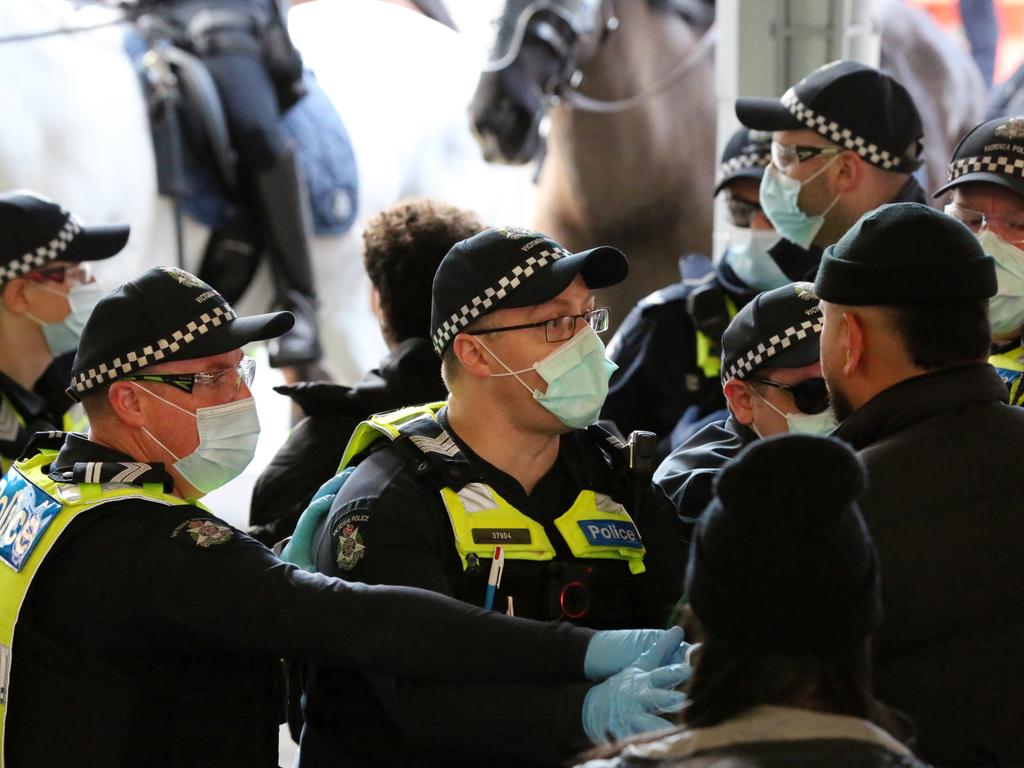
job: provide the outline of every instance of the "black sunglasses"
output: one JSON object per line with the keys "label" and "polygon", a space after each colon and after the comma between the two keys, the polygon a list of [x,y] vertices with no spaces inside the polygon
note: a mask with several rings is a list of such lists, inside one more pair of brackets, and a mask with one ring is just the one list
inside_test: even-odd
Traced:
{"label": "black sunglasses", "polygon": [[812,378],[794,385],[785,385],[765,378],[751,378],[752,381],[781,389],[790,393],[796,406],[802,413],[811,415],[820,413],[828,408],[830,400],[827,388],[823,378]]}

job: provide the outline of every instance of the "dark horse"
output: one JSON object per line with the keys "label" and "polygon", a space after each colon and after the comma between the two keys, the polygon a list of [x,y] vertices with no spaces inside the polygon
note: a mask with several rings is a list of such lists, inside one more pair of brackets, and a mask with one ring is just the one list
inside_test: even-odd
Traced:
{"label": "dark horse", "polygon": [[[605,296],[621,317],[642,296],[679,279],[677,259],[687,251],[710,251],[715,160],[715,115],[713,65],[714,3],[685,0],[507,0],[500,25],[495,57],[502,60],[482,74],[472,106],[473,123],[488,159],[522,163],[532,159],[541,146],[540,129],[546,115],[550,126],[540,178],[534,226],[574,248],[610,243],[623,249],[635,265],[629,281]],[[945,165],[958,138],[981,119],[985,90],[975,64],[924,13],[896,0],[883,0],[882,67],[904,83],[916,100],[925,126],[928,184],[934,189],[945,176]]]}

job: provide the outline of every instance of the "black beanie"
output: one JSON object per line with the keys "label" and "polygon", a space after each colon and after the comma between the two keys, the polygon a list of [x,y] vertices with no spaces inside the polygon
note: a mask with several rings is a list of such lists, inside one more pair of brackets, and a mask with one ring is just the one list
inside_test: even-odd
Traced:
{"label": "black beanie", "polygon": [[872,633],[881,624],[882,614],[878,567],[874,547],[855,501],[867,484],[863,462],[843,443],[832,437],[783,434],[752,443],[721,471],[715,486],[715,496],[697,524],[691,547],[685,586],[693,609],[710,633],[738,637],[763,649],[802,652],[835,649]]}
{"label": "black beanie", "polygon": [[919,203],[895,203],[884,205],[863,215],[853,227],[835,244],[827,248],[823,254],[815,282],[815,293],[825,302],[853,306],[923,304],[987,299],[996,294],[997,286],[994,260],[985,254],[979,242],[966,226],[946,214]]}

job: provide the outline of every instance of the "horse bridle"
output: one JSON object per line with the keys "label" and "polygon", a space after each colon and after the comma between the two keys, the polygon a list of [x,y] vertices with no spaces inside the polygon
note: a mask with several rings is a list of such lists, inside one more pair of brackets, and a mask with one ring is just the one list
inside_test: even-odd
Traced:
{"label": "horse bridle", "polygon": [[[553,0],[533,0],[519,12],[508,48],[498,60],[485,64],[483,72],[497,72],[510,66],[519,56],[528,31],[550,47],[563,59],[560,74],[548,87],[547,95],[553,104],[580,111],[603,113],[617,113],[637,107],[667,90],[694,70],[713,46],[717,36],[715,25],[711,23],[681,60],[651,85],[628,97],[610,100],[598,99],[585,95],[578,89],[579,79],[578,58],[581,51],[592,47],[597,50],[604,46],[609,36],[619,28],[619,20],[614,8],[614,0],[596,0],[597,7],[591,2],[558,3]],[[550,13],[559,18],[571,31],[571,40],[566,40],[552,24],[541,21],[530,27],[536,16],[545,12]],[[595,23],[594,18],[599,15],[601,23]]]}

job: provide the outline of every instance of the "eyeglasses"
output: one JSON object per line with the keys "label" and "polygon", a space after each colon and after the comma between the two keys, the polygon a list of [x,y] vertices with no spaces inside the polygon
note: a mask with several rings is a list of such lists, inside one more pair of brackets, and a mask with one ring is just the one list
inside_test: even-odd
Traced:
{"label": "eyeglasses", "polygon": [[788,145],[773,141],[771,145],[772,162],[779,171],[787,172],[796,168],[799,164],[815,157],[837,155],[846,150],[836,147],[824,147],[800,145]]}
{"label": "eyeglasses", "polygon": [[86,264],[74,264],[65,266],[55,266],[44,269],[28,272],[23,276],[27,279],[38,283],[50,282],[58,284],[66,284],[70,286],[83,285],[93,281],[92,271]]}
{"label": "eyeglasses", "polygon": [[727,214],[729,220],[733,225],[743,228],[751,228],[753,224],[755,217],[764,215],[763,210],[760,204],[745,200],[741,198],[730,196],[726,198]]}
{"label": "eyeglasses", "polygon": [[255,371],[255,359],[244,355],[239,363],[232,368],[209,372],[179,373],[140,373],[119,376],[118,380],[162,383],[174,386],[190,395],[197,385],[207,387],[219,387],[236,392],[244,385],[249,388],[254,381]]}
{"label": "eyeglasses", "polygon": [[582,319],[597,333],[605,332],[609,326],[609,308],[603,307],[579,314],[555,317],[548,320],[526,324],[466,331],[470,335],[478,335],[536,328],[544,328],[546,342],[553,343],[571,339],[575,333],[577,320]]}
{"label": "eyeglasses", "polygon": [[944,207],[944,212],[962,223],[976,235],[984,230],[992,230],[1008,242],[1017,244],[1024,243],[1024,212],[1004,215],[992,215],[964,207],[956,203],[950,203]]}
{"label": "eyeglasses", "polygon": [[828,408],[830,400],[824,378],[812,378],[794,385],[787,385],[764,378],[750,378],[751,381],[763,384],[787,391],[793,398],[794,403],[801,412],[809,415],[821,413]]}

